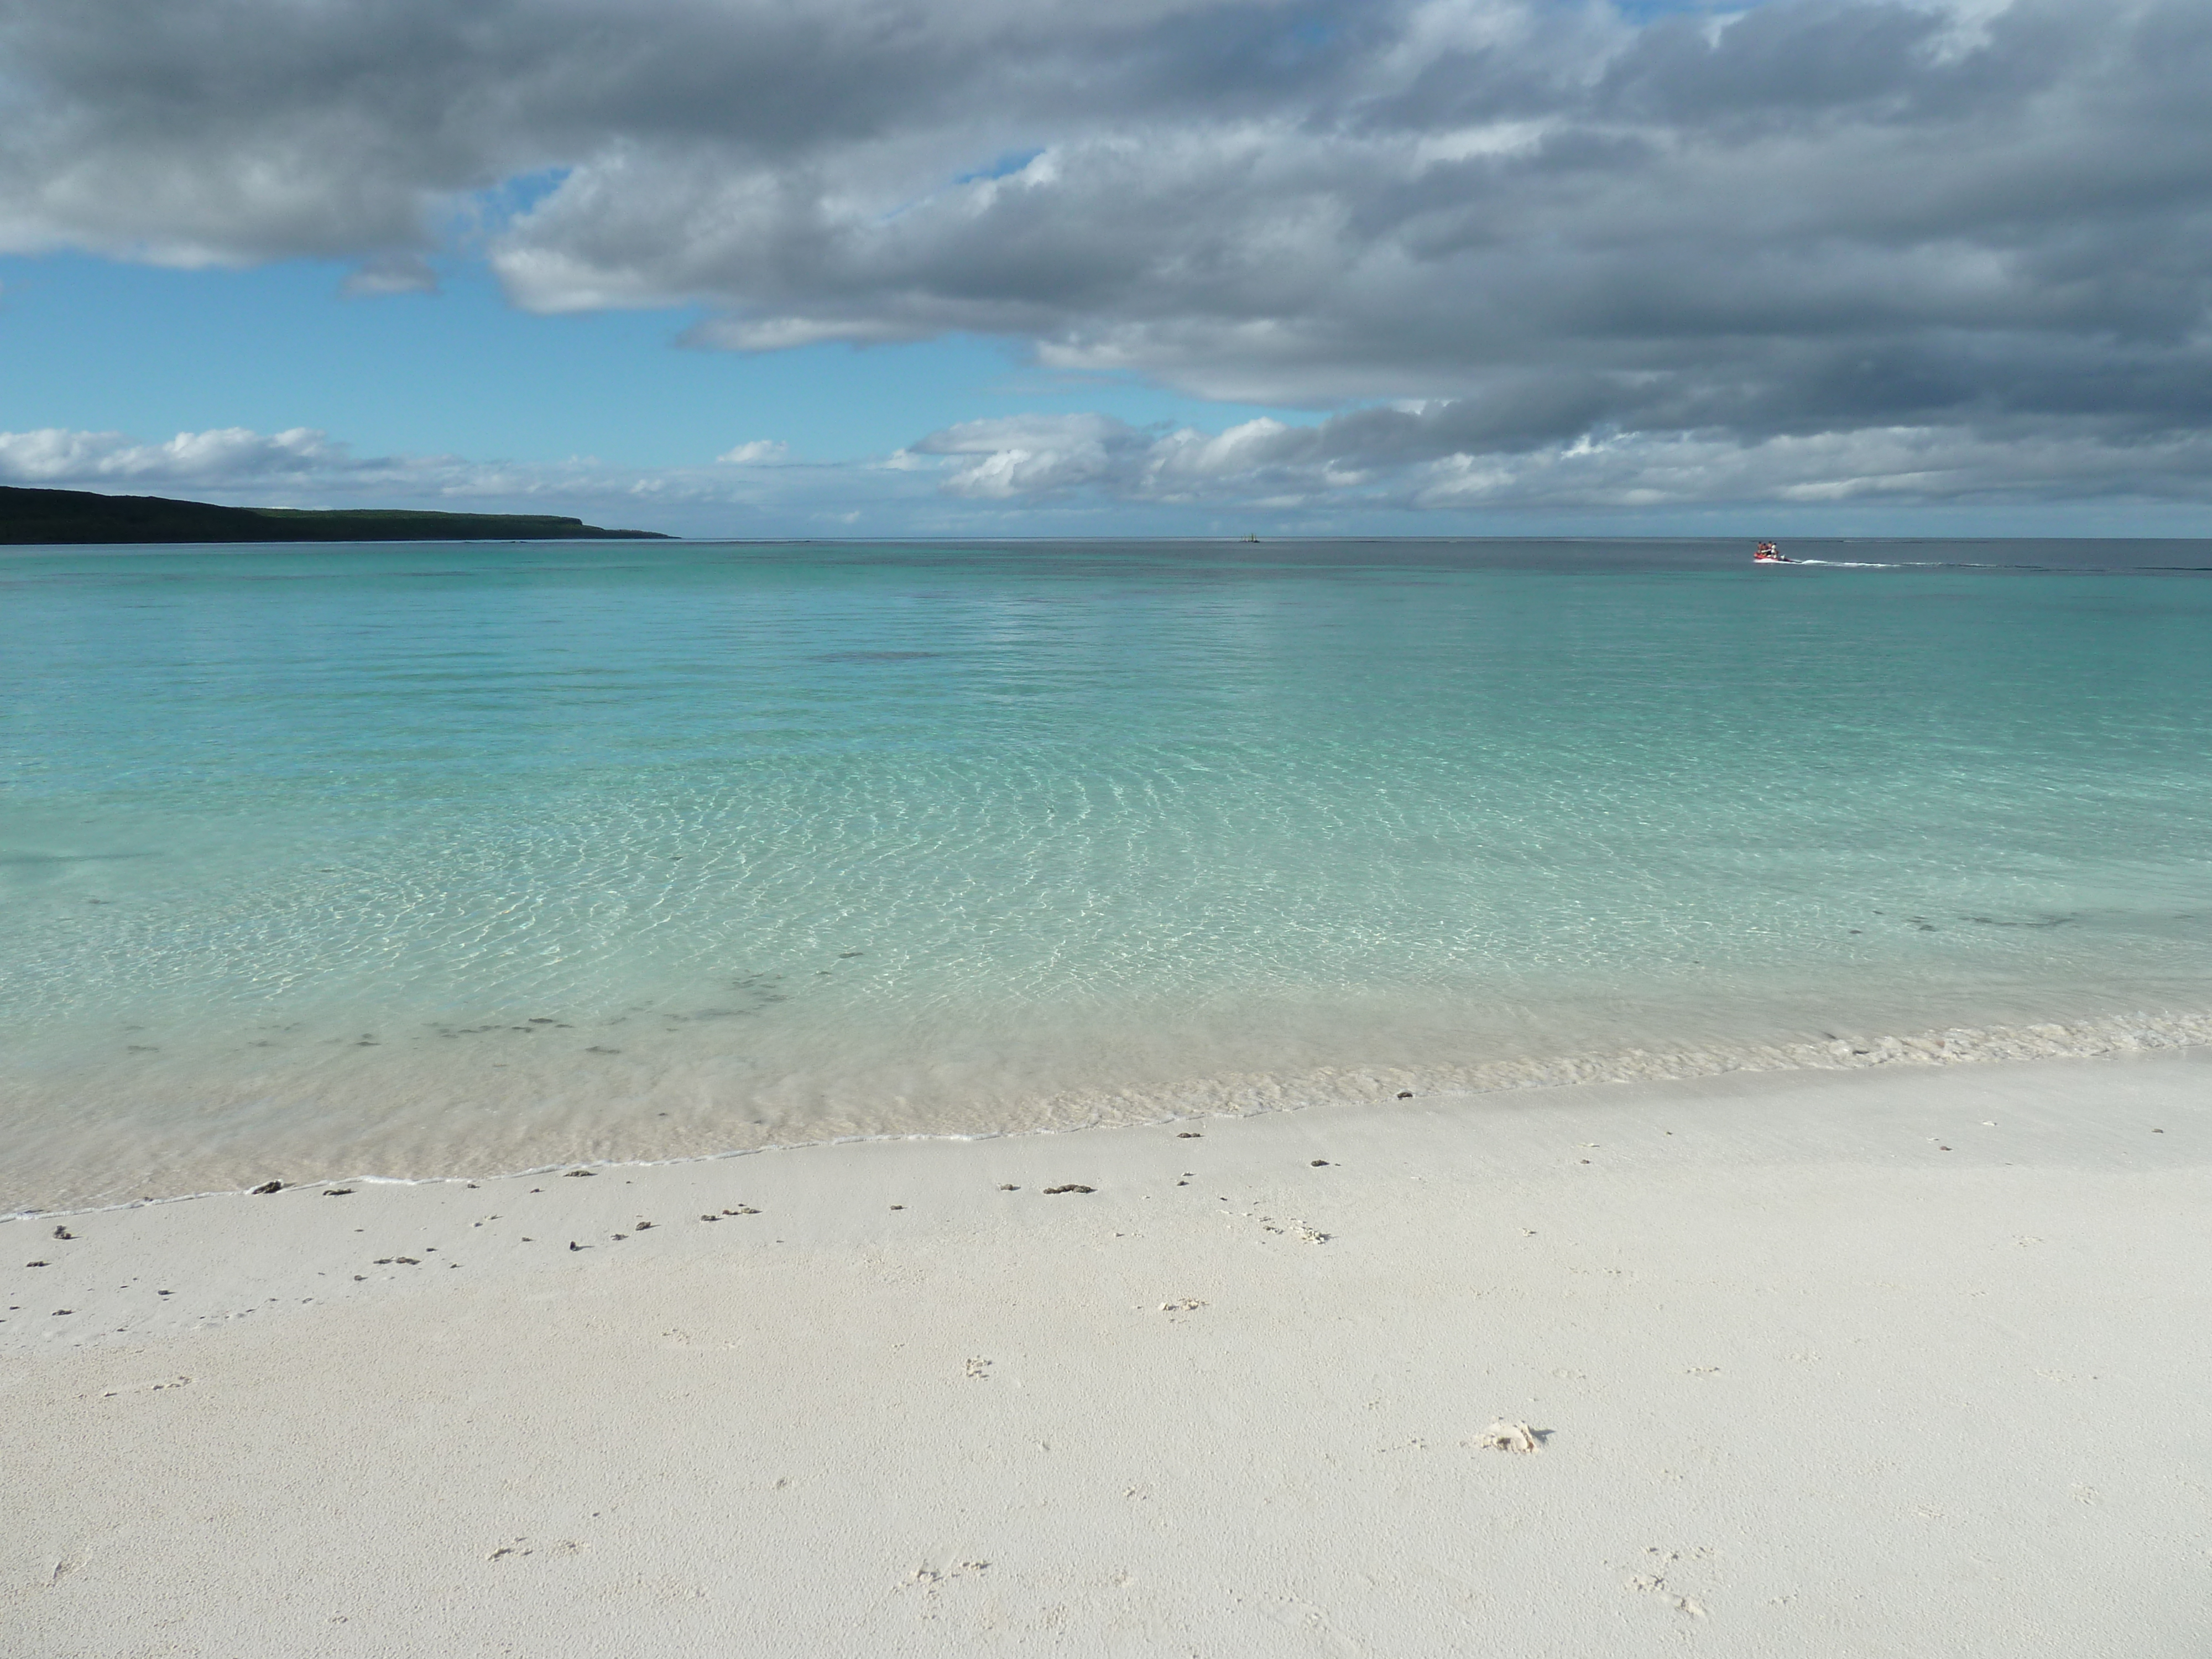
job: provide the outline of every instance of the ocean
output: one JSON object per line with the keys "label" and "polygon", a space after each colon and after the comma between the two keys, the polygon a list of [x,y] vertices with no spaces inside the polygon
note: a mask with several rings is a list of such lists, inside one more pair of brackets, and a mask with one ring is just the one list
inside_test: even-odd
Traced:
{"label": "ocean", "polygon": [[1795,567],[1756,568],[1736,540],[968,544],[581,544],[8,550],[0,553],[0,1209],[80,1207],[328,1176],[415,1178],[721,1153],[854,1136],[981,1134],[1599,1079],[2069,1052],[2212,1040],[2212,543],[1795,542]]}

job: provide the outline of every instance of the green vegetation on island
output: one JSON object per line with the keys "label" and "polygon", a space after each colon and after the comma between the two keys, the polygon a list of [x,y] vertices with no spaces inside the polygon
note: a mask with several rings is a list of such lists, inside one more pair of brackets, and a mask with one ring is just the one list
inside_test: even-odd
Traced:
{"label": "green vegetation on island", "polygon": [[657,532],[602,528],[563,516],[370,509],[325,510],[236,507],[154,496],[112,495],[82,491],[0,486],[0,544],[413,541],[609,538],[665,538]]}

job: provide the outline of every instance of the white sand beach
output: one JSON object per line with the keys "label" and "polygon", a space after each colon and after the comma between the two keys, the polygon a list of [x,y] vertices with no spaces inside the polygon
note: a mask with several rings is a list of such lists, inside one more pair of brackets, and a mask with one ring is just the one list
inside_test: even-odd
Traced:
{"label": "white sand beach", "polygon": [[[2123,1059],[1792,1073],[1439,1098],[1003,1139],[840,1144],[670,1166],[409,1186],[356,1181],[0,1224],[7,1492],[0,1649],[43,1659],[137,1656],[1369,1655],[2181,1656],[2203,1652],[2212,1607],[2212,1049]],[[1528,1425],[1533,1452],[1486,1444],[1493,1425]]]}

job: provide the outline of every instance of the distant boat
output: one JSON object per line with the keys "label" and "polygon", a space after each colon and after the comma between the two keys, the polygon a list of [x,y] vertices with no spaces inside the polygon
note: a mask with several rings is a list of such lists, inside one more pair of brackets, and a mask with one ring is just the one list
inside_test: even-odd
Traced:
{"label": "distant boat", "polygon": [[1778,543],[1763,541],[1757,544],[1754,554],[1754,562],[1794,562],[1780,553]]}

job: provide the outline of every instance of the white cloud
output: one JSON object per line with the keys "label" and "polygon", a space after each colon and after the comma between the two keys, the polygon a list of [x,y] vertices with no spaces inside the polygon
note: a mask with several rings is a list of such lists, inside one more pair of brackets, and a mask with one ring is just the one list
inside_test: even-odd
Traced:
{"label": "white cloud", "polygon": [[1929,504],[1962,500],[2024,504],[2096,499],[2212,504],[2212,434],[2185,434],[2151,445],[2089,428],[2022,436],[1927,425],[1747,440],[1723,433],[1613,433],[1501,452],[1481,444],[1477,413],[1450,402],[1405,410],[1368,410],[1304,427],[1261,418],[1212,434],[1193,428],[1149,432],[1097,415],[967,422],[917,441],[907,454],[945,458],[939,488],[949,496],[1037,503],[1088,496],[1102,501],[1309,512],[1360,507],[1423,514],[1679,509],[1705,504]]}
{"label": "white cloud", "polygon": [[353,460],[345,445],[331,443],[322,432],[301,428],[267,435],[234,428],[181,434],[162,443],[142,443],[119,433],[46,429],[0,433],[0,481],[18,484],[241,483],[303,477],[333,477],[380,471],[390,463]]}
{"label": "white cloud", "polygon": [[780,440],[754,440],[738,445],[715,458],[722,465],[745,466],[773,465],[781,463],[788,457],[788,446]]}
{"label": "white cloud", "polygon": [[232,428],[179,434],[165,442],[143,442],[122,433],[52,429],[0,433],[0,484],[174,495],[242,506],[370,507],[462,511],[559,513],[621,527],[707,535],[807,534],[810,527],[839,521],[863,495],[876,506],[903,507],[933,495],[934,476],[890,477],[861,463],[822,468],[790,463],[781,441],[756,440],[705,465],[654,468],[613,465],[586,456],[551,462],[518,462],[441,455],[360,456],[321,432],[301,429],[270,434]]}
{"label": "white cloud", "polygon": [[707,536],[807,535],[863,523],[915,533],[1023,533],[1157,523],[1261,522],[1279,531],[1361,525],[1417,532],[1468,531],[1505,522],[1592,523],[1627,513],[1662,525],[1707,507],[1819,510],[1830,523],[1865,522],[1867,514],[1967,501],[2033,514],[2069,501],[2165,504],[2171,509],[2212,510],[2212,436],[2190,434],[2148,444],[2084,431],[2023,437],[1921,426],[1745,440],[1719,433],[1589,434],[1504,453],[1482,444],[1480,412],[1449,403],[1361,410],[1304,426],[1262,418],[1220,429],[1136,428],[1103,414],[1034,415],[960,423],[886,457],[824,466],[790,463],[773,441],[754,441],[702,466],[652,468],[615,466],[586,457],[535,464],[416,454],[362,458],[320,432],[208,431],[144,443],[122,434],[55,430],[0,433],[0,483],[184,495],[235,504],[563,513],[610,526]]}
{"label": "white cloud", "polygon": [[906,452],[908,455],[937,455],[964,458],[942,486],[948,494],[986,500],[1042,497],[1097,484],[1127,494],[1126,475],[1148,446],[1143,434],[1110,417],[1097,414],[1033,415],[961,423],[920,441]]}

